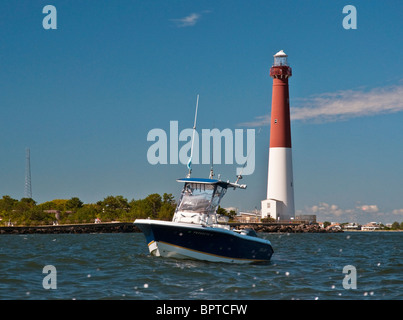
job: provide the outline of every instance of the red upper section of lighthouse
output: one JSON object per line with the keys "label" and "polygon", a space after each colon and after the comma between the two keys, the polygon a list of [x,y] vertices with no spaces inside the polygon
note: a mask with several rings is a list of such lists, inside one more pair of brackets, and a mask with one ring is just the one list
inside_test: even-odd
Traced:
{"label": "red upper section of lighthouse", "polygon": [[288,66],[273,66],[270,70],[270,76],[274,78],[283,78],[281,77],[287,78],[292,76],[292,69]]}
{"label": "red upper section of lighthouse", "polygon": [[278,147],[291,148],[291,131],[290,120],[289,97],[288,79],[292,74],[291,68],[285,64],[280,66],[273,66],[270,70],[270,76],[273,77],[272,101],[271,118],[270,141],[270,148]]}

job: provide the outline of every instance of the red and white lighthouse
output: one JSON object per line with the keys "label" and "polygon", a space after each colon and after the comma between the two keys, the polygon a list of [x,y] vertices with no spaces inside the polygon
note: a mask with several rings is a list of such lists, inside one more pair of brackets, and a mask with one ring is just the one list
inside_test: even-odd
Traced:
{"label": "red and white lighthouse", "polygon": [[270,142],[268,172],[267,199],[261,202],[261,208],[262,218],[270,217],[279,220],[288,220],[295,217],[293,176],[292,159],[289,96],[288,80],[292,74],[291,67],[288,67],[287,56],[282,49],[274,55],[274,63],[270,70],[270,75],[273,79],[271,119],[270,128]]}

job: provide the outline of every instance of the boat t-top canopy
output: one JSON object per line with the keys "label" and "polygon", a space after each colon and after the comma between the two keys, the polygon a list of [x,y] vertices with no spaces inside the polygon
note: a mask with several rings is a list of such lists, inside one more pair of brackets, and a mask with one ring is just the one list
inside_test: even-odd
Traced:
{"label": "boat t-top canopy", "polygon": [[247,186],[244,184],[230,183],[232,182],[226,181],[227,182],[220,180],[215,179],[199,178],[180,178],[182,179],[177,179],[177,182],[188,183],[208,184],[213,185],[218,185],[224,188],[232,187],[237,188],[246,189]]}

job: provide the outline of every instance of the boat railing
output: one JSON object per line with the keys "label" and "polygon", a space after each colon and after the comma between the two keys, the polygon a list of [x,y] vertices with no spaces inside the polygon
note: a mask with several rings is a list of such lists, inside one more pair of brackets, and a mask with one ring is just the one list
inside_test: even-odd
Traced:
{"label": "boat railing", "polygon": [[215,213],[206,214],[204,213],[182,211],[178,211],[175,215],[173,221],[174,222],[182,223],[199,224],[206,226],[217,227],[225,229],[230,229],[230,227],[231,226],[218,223],[217,216]]}

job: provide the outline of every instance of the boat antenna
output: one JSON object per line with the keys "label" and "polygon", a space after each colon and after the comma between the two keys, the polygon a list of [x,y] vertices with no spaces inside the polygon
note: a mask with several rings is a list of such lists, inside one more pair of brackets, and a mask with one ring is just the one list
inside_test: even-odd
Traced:
{"label": "boat antenna", "polygon": [[190,178],[192,170],[191,167],[191,163],[193,154],[194,138],[196,129],[197,115],[198,107],[199,97],[199,93],[197,96],[196,107],[194,123],[193,130],[192,140],[191,149],[191,154],[189,159],[187,165],[189,172],[188,170],[187,178]]}
{"label": "boat antenna", "polygon": [[214,175],[213,166],[213,152],[212,150],[211,162],[211,166],[210,170],[209,179],[213,179]]}
{"label": "boat antenna", "polygon": [[[209,179],[213,179],[214,175],[213,166],[214,162],[213,164],[214,159],[213,161],[214,157],[213,158],[214,150],[214,140],[212,143],[211,158],[211,165]],[[215,127],[215,125],[212,126]]]}

